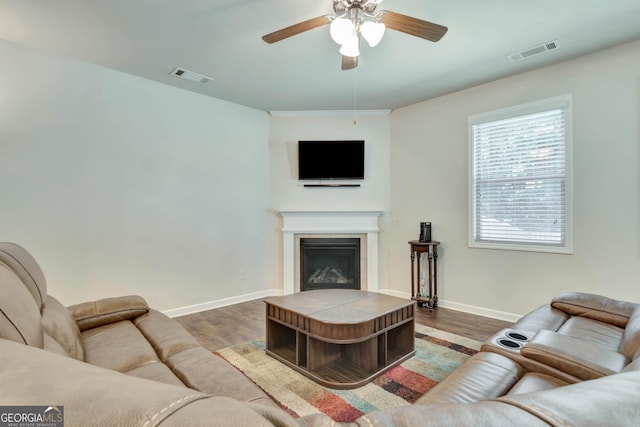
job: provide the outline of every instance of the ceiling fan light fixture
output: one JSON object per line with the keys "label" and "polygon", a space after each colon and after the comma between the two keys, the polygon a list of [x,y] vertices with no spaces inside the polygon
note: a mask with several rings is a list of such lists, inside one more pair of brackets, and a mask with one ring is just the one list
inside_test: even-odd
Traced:
{"label": "ceiling fan light fixture", "polygon": [[320,16],[292,25],[262,36],[265,42],[271,44],[319,27],[329,25],[331,38],[340,46],[339,51],[342,55],[342,70],[349,70],[357,67],[360,53],[360,36],[365,39],[369,46],[374,47],[378,45],[382,39],[387,28],[430,41],[435,42],[439,41],[448,31],[447,27],[410,16],[387,10],[376,11],[378,5],[385,0],[332,0],[334,13]]}
{"label": "ceiling fan light fixture", "polygon": [[341,17],[337,17],[331,22],[330,29],[330,34],[332,38],[336,43],[341,45],[345,43],[353,34],[355,28],[353,22],[349,19]]}
{"label": "ceiling fan light fixture", "polygon": [[338,52],[344,56],[351,57],[357,57],[360,55],[359,46],[359,40],[358,36],[354,33],[344,42]]}
{"label": "ceiling fan light fixture", "polygon": [[383,23],[377,22],[368,21],[363,23],[360,27],[360,31],[362,35],[369,45],[370,47],[374,47],[378,45],[382,39],[386,28]]}

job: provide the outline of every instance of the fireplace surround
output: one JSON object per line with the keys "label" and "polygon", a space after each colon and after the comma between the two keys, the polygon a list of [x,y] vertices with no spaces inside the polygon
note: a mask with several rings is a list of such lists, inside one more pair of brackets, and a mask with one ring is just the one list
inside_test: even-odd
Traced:
{"label": "fireplace surround", "polygon": [[375,292],[379,290],[378,275],[378,218],[383,211],[304,211],[282,210],[277,212],[283,217],[283,225],[282,229],[283,237],[282,247],[283,283],[283,295],[300,292],[300,239],[309,237],[316,238],[360,238],[360,254],[361,262],[360,275],[361,289]]}

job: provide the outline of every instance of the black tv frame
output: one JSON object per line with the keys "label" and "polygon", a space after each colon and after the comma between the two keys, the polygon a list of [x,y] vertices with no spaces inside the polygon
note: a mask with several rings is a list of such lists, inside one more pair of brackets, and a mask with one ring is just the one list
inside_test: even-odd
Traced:
{"label": "black tv frame", "polygon": [[[298,179],[303,181],[316,180],[320,181],[325,180],[363,180],[365,176],[365,140],[300,140],[298,144]],[[360,184],[306,184],[305,187],[338,187],[343,186],[356,187]]]}

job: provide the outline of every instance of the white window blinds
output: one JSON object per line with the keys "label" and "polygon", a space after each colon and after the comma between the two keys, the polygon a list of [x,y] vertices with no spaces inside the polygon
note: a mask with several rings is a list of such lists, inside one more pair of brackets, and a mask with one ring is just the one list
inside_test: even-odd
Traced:
{"label": "white window blinds", "polygon": [[471,172],[473,176],[472,185],[472,243],[484,243],[504,245],[527,245],[536,247],[567,248],[567,162],[566,107],[562,106],[511,117],[488,121],[476,120],[471,122]]}

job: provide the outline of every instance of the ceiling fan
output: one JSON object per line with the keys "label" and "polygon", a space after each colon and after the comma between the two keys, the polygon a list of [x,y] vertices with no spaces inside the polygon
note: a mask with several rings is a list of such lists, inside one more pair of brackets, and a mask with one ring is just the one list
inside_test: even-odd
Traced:
{"label": "ceiling fan", "polygon": [[333,40],[342,46],[339,50],[342,56],[342,70],[348,70],[357,67],[358,63],[360,36],[373,48],[381,41],[386,27],[437,43],[449,29],[444,26],[387,10],[376,11],[377,6],[384,0],[333,0],[333,8],[336,15],[325,15],[295,24],[263,36],[263,40],[268,43],[274,43],[315,28],[330,24],[330,33]]}

